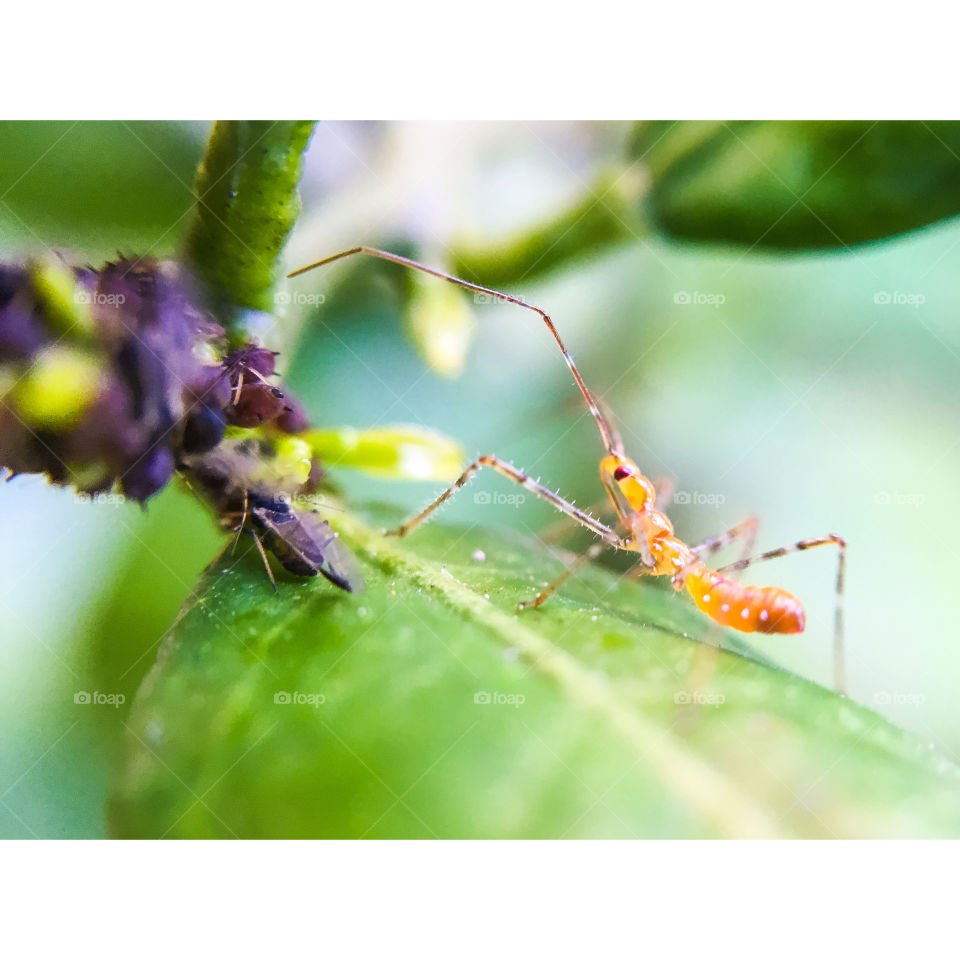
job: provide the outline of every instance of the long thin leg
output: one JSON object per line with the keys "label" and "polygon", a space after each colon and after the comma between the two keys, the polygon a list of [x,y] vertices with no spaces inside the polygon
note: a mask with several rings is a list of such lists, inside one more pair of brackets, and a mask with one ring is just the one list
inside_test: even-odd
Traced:
{"label": "long thin leg", "polygon": [[834,685],[837,692],[846,693],[846,677],[843,636],[843,594],[845,575],[845,563],[846,541],[838,535],[830,534],[825,536],[801,540],[792,545],[767,551],[754,557],[740,560],[720,568],[717,572],[724,573],[743,570],[757,563],[781,557],[796,552],[834,544],[838,549],[838,560],[836,584],[834,623]]}
{"label": "long thin leg", "polygon": [[[572,562],[564,572],[537,594],[533,601],[519,603],[517,608],[521,611],[530,607],[539,607],[548,599],[569,579],[573,576],[584,566],[601,554],[609,545],[602,541],[594,544]],[[669,500],[672,496],[674,486],[673,481],[668,478],[659,478],[655,486],[658,490],[657,501],[657,509],[660,509],[662,491],[665,491],[665,499]],[[636,571],[639,576],[648,573],[651,567],[642,559],[621,575],[626,577]],[[562,524],[566,525],[566,520],[560,520],[557,525]]]}
{"label": "long thin leg", "polygon": [[[675,482],[670,478],[665,476],[654,479],[654,486],[657,491],[655,505],[656,509],[664,512],[672,498],[675,488]],[[570,521],[565,518],[560,518],[538,534],[538,539],[547,544],[554,544],[564,538],[570,531]],[[586,512],[590,514],[600,513],[605,507],[609,508],[610,504],[608,496],[604,496],[589,506]]]}
{"label": "long thin leg", "polygon": [[[576,572],[583,565],[596,557],[602,550],[592,548],[573,563],[569,571],[545,588],[535,601],[528,605],[538,606],[551,596],[562,583]],[[655,504],[656,509],[663,511],[672,498],[675,487],[674,481],[668,477],[660,477],[653,483],[657,493]],[[566,530],[568,521],[561,519],[551,526],[541,537],[544,542],[550,543],[560,538],[561,529]],[[635,574],[639,576],[648,574],[652,568],[645,560],[641,559],[621,574],[622,577],[628,577]],[[597,510],[607,502],[602,500],[588,508],[590,512]]]}
{"label": "long thin leg", "polygon": [[[742,538],[746,538],[744,553],[744,558],[752,551],[758,527],[758,521],[756,517],[750,516],[722,534],[709,538],[698,545],[691,548],[696,555],[700,558],[711,556],[728,545]],[[627,577],[635,574],[639,576],[646,575],[651,568],[641,560],[634,565],[625,570],[622,576]],[[676,575],[677,579],[683,576],[684,569]]]}
{"label": "long thin leg", "polygon": [[572,562],[563,573],[541,590],[532,601],[524,601],[519,603],[517,607],[518,611],[540,606],[555,593],[557,589],[561,586],[579,570],[597,557],[605,550],[609,548],[609,544],[603,541],[593,543],[590,548]]}
{"label": "long thin leg", "polygon": [[276,581],[270,566],[268,558],[260,540],[255,531],[250,531],[261,557],[272,585],[275,593],[279,593]]}
{"label": "long thin leg", "polygon": [[587,387],[550,317],[544,310],[518,297],[500,292],[465,280],[405,257],[372,247],[358,246],[327,257],[287,274],[287,278],[293,278],[314,269],[354,255],[364,255],[374,257],[425,273],[475,293],[483,294],[494,299],[526,308],[538,314],[545,323],[561,351],[578,387],[596,422],[608,453],[620,455],[624,453],[621,439],[602,411],[599,404]]}
{"label": "long thin leg", "polygon": [[[560,517],[540,532],[537,537],[543,544],[553,545],[567,537],[575,528],[570,525],[574,522],[566,517]],[[606,495],[587,507],[586,512],[591,515],[595,513],[599,514],[604,508],[610,505],[609,499]]]}
{"label": "long thin leg", "polygon": [[404,537],[424,521],[467,483],[478,470],[488,465],[502,475],[515,482],[600,536],[610,547],[619,547],[623,542],[615,531],[527,476],[523,471],[493,455],[486,455],[480,457],[467,467],[457,480],[424,509],[410,518],[391,534]]}
{"label": "long thin leg", "polygon": [[722,534],[709,538],[693,548],[694,553],[700,558],[711,556],[728,545],[740,539],[745,540],[744,555],[741,559],[746,559],[753,550],[759,525],[758,517],[751,515]]}
{"label": "long thin leg", "polygon": [[244,500],[242,513],[240,523],[236,530],[236,534],[231,547],[231,553],[235,552],[236,547],[239,542],[241,536],[246,523],[248,511],[248,491],[244,490]]}

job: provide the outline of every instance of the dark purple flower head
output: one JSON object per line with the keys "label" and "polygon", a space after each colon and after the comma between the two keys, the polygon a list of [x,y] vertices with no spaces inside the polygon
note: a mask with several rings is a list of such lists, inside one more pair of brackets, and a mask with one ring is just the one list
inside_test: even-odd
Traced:
{"label": "dark purple flower head", "polygon": [[121,485],[125,496],[142,503],[159,491],[169,482],[175,467],[174,455],[167,446],[158,445],[148,451],[137,461],[128,468],[121,478]]}
{"label": "dark purple flower head", "polygon": [[[175,261],[123,257],[100,268],[74,268],[75,294],[89,304],[94,328],[55,336],[81,339],[83,351],[96,350],[102,370],[98,396],[61,423],[29,429],[13,409],[7,417],[0,411],[0,465],[14,472],[44,472],[57,482],[68,482],[75,470],[88,490],[100,490],[118,481],[128,497],[143,502],[164,487],[178,464],[218,448],[228,426],[251,428],[272,424],[280,431],[297,432],[309,426],[303,407],[269,379],[275,376],[276,354],[253,341],[222,356],[224,331],[207,308],[186,268]],[[15,377],[22,377],[58,329],[27,267],[0,265],[0,363],[10,364]]]}
{"label": "dark purple flower head", "polygon": [[0,265],[0,362],[27,358],[50,339],[50,335],[34,302],[29,286],[29,275],[26,269],[20,266]]}
{"label": "dark purple flower head", "polygon": [[276,360],[276,353],[260,346],[256,341],[252,341],[246,345],[231,352],[223,359],[223,366],[229,371],[234,387],[239,380],[241,372],[249,374],[243,379],[252,380],[273,376],[275,372]]}

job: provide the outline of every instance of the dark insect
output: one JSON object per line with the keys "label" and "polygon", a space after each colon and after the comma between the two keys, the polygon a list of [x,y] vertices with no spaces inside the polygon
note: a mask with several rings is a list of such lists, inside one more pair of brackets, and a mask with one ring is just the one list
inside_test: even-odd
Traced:
{"label": "dark insect", "polygon": [[259,346],[254,342],[232,351],[223,358],[222,366],[231,388],[231,404],[228,411],[230,425],[251,428],[275,421],[280,430],[290,433],[300,432],[308,426],[306,414],[295,400],[276,386],[268,382],[268,378],[274,375],[276,353]]}
{"label": "dark insect", "polygon": [[349,592],[358,593],[364,589],[364,583],[352,554],[322,517],[308,506],[316,484],[303,466],[304,443],[293,438],[287,440],[258,437],[240,438],[228,437],[208,453],[185,457],[179,468],[189,487],[198,486],[218,511],[221,525],[236,532],[234,544],[245,531],[251,534],[263,559],[269,576],[276,586],[266,555],[268,549],[287,571],[298,576],[322,575],[333,584]]}
{"label": "dark insect", "polygon": [[259,528],[264,546],[274,554],[287,571],[299,576],[313,576],[321,574],[332,583],[349,592],[358,593],[363,590],[364,584],[353,557],[326,521],[313,512],[296,510],[284,501],[268,501],[256,496],[250,501],[249,510],[253,525]]}

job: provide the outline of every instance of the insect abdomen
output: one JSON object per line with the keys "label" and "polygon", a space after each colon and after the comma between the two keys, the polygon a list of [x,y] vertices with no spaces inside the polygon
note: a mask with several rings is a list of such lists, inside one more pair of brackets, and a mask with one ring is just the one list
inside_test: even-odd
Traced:
{"label": "insect abdomen", "polygon": [[805,626],[804,611],[799,599],[779,587],[760,587],[743,585],[727,578],[700,563],[686,574],[684,585],[693,598],[698,608],[722,626],[746,632],[781,633],[789,634],[802,632]]}

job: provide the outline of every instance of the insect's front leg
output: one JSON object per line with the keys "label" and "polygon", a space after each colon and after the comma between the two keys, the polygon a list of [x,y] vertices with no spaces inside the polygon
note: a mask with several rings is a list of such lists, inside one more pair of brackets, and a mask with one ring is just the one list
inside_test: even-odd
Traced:
{"label": "insect's front leg", "polygon": [[490,467],[496,471],[552,505],[572,519],[597,534],[609,547],[620,547],[623,541],[614,530],[526,475],[523,471],[494,455],[485,455],[478,458],[466,468],[457,480],[425,508],[410,518],[389,535],[405,536],[427,519],[456,493],[466,485],[475,473],[484,467]]}

